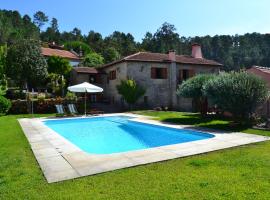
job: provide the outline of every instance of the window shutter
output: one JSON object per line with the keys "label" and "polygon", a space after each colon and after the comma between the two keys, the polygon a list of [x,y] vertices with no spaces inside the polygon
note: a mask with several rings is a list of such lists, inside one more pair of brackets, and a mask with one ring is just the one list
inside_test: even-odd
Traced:
{"label": "window shutter", "polygon": [[154,79],[156,78],[156,69],[152,67],[151,70],[151,78]]}
{"label": "window shutter", "polygon": [[193,77],[195,74],[195,70],[189,70],[189,78]]}
{"label": "window shutter", "polygon": [[179,82],[182,82],[183,80],[183,70],[179,70]]}
{"label": "window shutter", "polygon": [[96,83],[101,83],[101,78],[99,74],[97,74],[96,77]]}
{"label": "window shutter", "polygon": [[164,75],[162,75],[164,79],[167,79],[167,68],[163,68],[162,74]]}

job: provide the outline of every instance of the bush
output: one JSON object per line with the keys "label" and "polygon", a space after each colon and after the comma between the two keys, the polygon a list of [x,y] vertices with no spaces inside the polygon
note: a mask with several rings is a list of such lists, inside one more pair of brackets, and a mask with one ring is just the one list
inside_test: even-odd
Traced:
{"label": "bush", "polygon": [[30,112],[28,112],[28,108],[27,101],[25,100],[21,100],[17,99],[19,100],[14,100],[12,101],[12,105],[9,111],[9,114],[26,114]]}
{"label": "bush", "polygon": [[0,96],[0,114],[6,114],[9,110],[11,106],[11,104],[10,100],[2,96]]}
{"label": "bush", "polygon": [[127,103],[129,104],[131,110],[131,106],[136,103],[136,102],[139,98],[145,94],[145,89],[138,85],[135,81],[136,80],[129,79],[127,80],[121,80],[121,81],[120,85],[117,85],[117,90],[120,95],[122,95],[122,96]]}
{"label": "bush", "polygon": [[203,87],[204,94],[215,104],[224,111],[228,111],[234,115],[234,117],[246,118],[250,118],[254,111],[255,111],[259,104],[263,103],[266,100],[268,91],[267,90],[265,82],[260,78],[245,72],[232,72],[230,73],[223,73],[215,78],[208,81]]}
{"label": "bush", "polygon": [[187,98],[192,98],[197,102],[199,102],[199,109],[202,115],[207,113],[208,106],[207,105],[207,100],[203,93],[203,85],[208,81],[213,78],[214,78],[214,75],[210,74],[199,74],[185,81],[180,85],[179,86],[177,90],[177,95]]}

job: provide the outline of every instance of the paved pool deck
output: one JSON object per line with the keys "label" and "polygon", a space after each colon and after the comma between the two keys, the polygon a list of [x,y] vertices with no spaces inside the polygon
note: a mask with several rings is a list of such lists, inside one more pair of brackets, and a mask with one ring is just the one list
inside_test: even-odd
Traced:
{"label": "paved pool deck", "polygon": [[76,178],[110,171],[130,167],[178,158],[229,148],[238,146],[270,140],[270,137],[236,132],[217,131],[212,129],[200,128],[190,126],[166,124],[153,120],[149,117],[131,114],[115,113],[117,114],[106,114],[101,116],[107,116],[122,115],[136,117],[130,120],[146,123],[160,125],[173,128],[181,129],[185,128],[187,129],[201,131],[215,135],[215,137],[207,139],[184,143],[140,150],[132,151],[121,153],[106,154],[102,155],[98,154],[90,154],[85,152],[45,125],[42,121],[49,118],[34,118],[30,119],[24,118],[18,120],[29,143],[37,161],[48,183],[57,182]]}

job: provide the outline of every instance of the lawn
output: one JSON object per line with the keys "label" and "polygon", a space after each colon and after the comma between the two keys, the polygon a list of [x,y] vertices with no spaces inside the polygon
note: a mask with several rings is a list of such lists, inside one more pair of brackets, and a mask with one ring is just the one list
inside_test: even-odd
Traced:
{"label": "lawn", "polygon": [[224,130],[229,131],[237,131],[246,133],[262,135],[266,136],[270,136],[270,131],[254,129],[247,125],[245,126],[233,126],[229,123],[233,122],[229,119],[223,118],[218,119],[216,116],[201,117],[201,115],[196,113],[186,113],[176,112],[154,111],[136,111],[133,113],[154,117],[155,120],[159,120],[159,121],[172,123],[176,124],[191,125],[208,128]]}
{"label": "lawn", "polygon": [[[120,170],[58,183],[48,184],[42,174],[26,139],[17,121],[20,116],[2,116],[0,119],[0,199],[90,199],[201,199],[270,199],[270,142],[266,142],[255,144],[184,158],[176,159],[164,162]],[[156,113],[161,121],[167,118],[161,113]],[[173,119],[179,117],[179,113],[170,113]],[[27,114],[23,117],[30,117]],[[196,124],[200,124],[198,119]]]}

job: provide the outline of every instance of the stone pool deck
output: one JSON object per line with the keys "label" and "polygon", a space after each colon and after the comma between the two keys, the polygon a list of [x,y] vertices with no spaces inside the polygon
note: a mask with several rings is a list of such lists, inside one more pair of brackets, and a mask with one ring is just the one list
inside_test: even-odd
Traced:
{"label": "stone pool deck", "polygon": [[167,124],[152,120],[148,117],[138,115],[118,113],[120,114],[115,114],[101,115],[104,116],[122,115],[137,117],[130,120],[146,123],[160,125],[179,129],[186,128],[192,130],[202,131],[216,136],[212,138],[179,144],[158,147],[121,153],[106,154],[102,155],[96,154],[90,154],[85,152],[43,124],[43,120],[48,118],[19,119],[19,122],[31,146],[31,148],[48,183],[57,182],[70,179],[101,173],[118,169],[167,160],[194,155],[248,144],[265,141],[270,139],[269,137],[235,132],[231,132],[219,131],[202,128],[197,128],[188,126]]}

